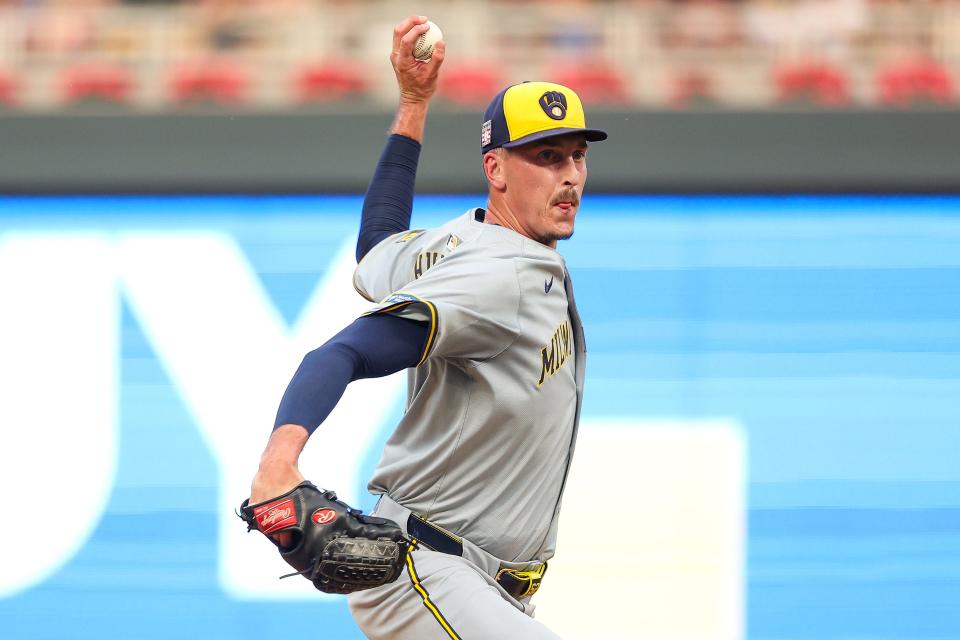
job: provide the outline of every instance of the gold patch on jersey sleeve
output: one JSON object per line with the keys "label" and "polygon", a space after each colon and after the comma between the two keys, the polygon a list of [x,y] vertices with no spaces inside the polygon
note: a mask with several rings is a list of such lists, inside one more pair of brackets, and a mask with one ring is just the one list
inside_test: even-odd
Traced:
{"label": "gold patch on jersey sleeve", "polygon": [[398,243],[403,243],[408,241],[424,233],[426,230],[411,230],[393,242]]}

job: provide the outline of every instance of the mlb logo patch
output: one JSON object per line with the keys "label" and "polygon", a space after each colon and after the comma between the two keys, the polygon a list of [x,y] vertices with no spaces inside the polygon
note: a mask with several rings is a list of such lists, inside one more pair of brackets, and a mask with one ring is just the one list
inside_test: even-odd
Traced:
{"label": "mlb logo patch", "polygon": [[492,137],[492,120],[488,120],[482,124],[481,139],[481,146],[485,146],[491,143]]}

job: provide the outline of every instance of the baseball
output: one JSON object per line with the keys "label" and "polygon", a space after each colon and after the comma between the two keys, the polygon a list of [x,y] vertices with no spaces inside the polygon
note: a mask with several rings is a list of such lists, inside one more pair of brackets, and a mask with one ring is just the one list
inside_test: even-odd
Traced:
{"label": "baseball", "polygon": [[428,61],[431,57],[436,43],[442,39],[443,35],[439,27],[429,19],[426,23],[430,29],[424,33],[415,41],[413,54],[414,58],[420,61]]}

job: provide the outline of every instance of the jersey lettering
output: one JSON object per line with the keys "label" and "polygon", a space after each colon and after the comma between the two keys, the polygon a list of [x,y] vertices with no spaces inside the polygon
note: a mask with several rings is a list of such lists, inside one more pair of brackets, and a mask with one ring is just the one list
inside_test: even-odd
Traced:
{"label": "jersey lettering", "polygon": [[565,320],[557,329],[553,335],[549,344],[541,349],[542,367],[537,387],[541,386],[548,377],[554,375],[563,365],[573,349],[569,322]]}
{"label": "jersey lettering", "polygon": [[419,279],[424,273],[446,256],[438,252],[430,252],[428,251],[419,253],[415,259],[414,272],[415,279]]}

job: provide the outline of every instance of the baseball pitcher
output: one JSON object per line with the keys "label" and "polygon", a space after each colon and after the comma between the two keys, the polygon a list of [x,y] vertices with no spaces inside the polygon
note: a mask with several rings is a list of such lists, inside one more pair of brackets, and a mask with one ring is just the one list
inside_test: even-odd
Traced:
{"label": "baseball pitcher", "polygon": [[[545,82],[516,83],[497,94],[486,109],[479,129],[483,171],[488,184],[488,201],[433,229],[410,230],[414,183],[426,118],[446,48],[441,40],[426,63],[413,58],[414,41],[428,29],[424,16],[410,16],[395,27],[391,57],[400,92],[400,105],[365,199],[358,242],[354,287],[374,305],[366,313],[304,359],[281,400],[276,422],[241,514],[249,527],[265,534],[288,564],[322,591],[347,594],[351,612],[363,632],[371,639],[486,639],[559,637],[534,619],[533,599],[554,553],[559,510],[576,438],[584,382],[585,344],[570,277],[556,242],[571,237],[586,178],[588,144],[608,137],[605,132],[587,127],[580,98],[567,87]],[[409,386],[406,411],[386,445],[368,488],[380,498],[372,515],[364,515],[303,478],[297,464],[301,450],[352,380],[386,375],[407,369]]]}

